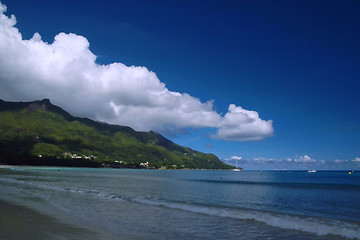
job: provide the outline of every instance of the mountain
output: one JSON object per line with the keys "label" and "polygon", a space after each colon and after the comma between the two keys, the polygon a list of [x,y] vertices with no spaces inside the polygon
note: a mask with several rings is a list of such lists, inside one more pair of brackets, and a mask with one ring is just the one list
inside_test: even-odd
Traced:
{"label": "mountain", "polygon": [[184,169],[182,168],[201,169],[232,169],[233,167],[221,162],[215,155],[202,153],[176,144],[156,132],[138,132],[129,127],[108,124],[91,120],[87,118],[79,118],[73,116],[61,108],[52,104],[48,99],[30,102],[7,102],[0,99],[0,163],[30,165],[84,166],[91,167],[111,167]]}

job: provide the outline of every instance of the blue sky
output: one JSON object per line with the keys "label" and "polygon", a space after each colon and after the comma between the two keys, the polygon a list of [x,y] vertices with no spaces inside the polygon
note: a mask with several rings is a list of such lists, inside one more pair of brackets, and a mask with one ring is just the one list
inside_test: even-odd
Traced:
{"label": "blue sky", "polygon": [[[7,7],[6,16],[15,15],[17,28],[24,39],[31,39],[37,31],[43,41],[51,44],[58,33],[73,33],[85,37],[90,44],[90,50],[96,57],[96,64],[107,65],[117,61],[128,66],[144,66],[155,75],[170,91],[188,94],[204,103],[213,99],[213,112],[225,117],[230,103],[258,113],[261,120],[272,120],[273,133],[261,135],[261,140],[251,141],[237,141],[215,138],[217,129],[209,124],[182,125],[158,130],[177,143],[201,151],[214,153],[223,160],[238,160],[239,165],[247,169],[307,169],[311,168],[334,169],[360,169],[360,113],[359,108],[360,70],[360,1],[354,1],[109,1],[44,1],[1,0]],[[11,95],[0,95],[4,100],[29,100],[30,96],[21,99],[21,92]],[[52,102],[66,108],[67,104],[51,97]]]}

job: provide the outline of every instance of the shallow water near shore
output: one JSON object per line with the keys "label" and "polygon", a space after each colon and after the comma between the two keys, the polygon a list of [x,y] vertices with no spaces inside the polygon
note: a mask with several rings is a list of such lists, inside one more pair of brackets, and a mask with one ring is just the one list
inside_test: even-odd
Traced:
{"label": "shallow water near shore", "polygon": [[[25,167],[0,168],[0,198],[6,201],[1,205],[10,211],[1,211],[1,227],[7,230],[8,235],[17,230],[24,230],[29,225],[15,224],[13,219],[26,222],[27,216],[31,215],[31,223],[38,227],[33,228],[38,239],[261,239],[360,239],[360,172],[350,174],[345,171],[319,171],[315,173],[296,171],[289,172],[269,171],[248,171],[234,172],[230,171],[168,170],[164,171],[150,170]],[[24,239],[20,237],[9,238],[3,233],[0,239]]]}
{"label": "shallow water near shore", "polygon": [[85,228],[81,228],[67,223],[63,223],[57,219],[45,214],[40,213],[28,208],[0,200],[0,239],[26,239],[30,240],[43,239],[53,240],[62,239],[75,239],[72,237],[77,236],[77,239],[83,238],[84,239],[101,239],[101,235]]}

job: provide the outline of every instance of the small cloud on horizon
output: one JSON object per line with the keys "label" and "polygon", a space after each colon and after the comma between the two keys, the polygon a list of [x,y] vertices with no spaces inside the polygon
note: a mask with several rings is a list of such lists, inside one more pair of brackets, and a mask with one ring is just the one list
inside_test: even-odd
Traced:
{"label": "small cloud on horizon", "polygon": [[218,130],[212,138],[229,141],[256,141],[272,136],[274,131],[272,121],[261,119],[256,111],[250,111],[234,104],[229,105],[228,112],[224,115],[218,113],[214,110],[213,101],[202,102],[197,98],[185,93],[181,93],[167,89],[164,83],[159,80],[155,73],[142,66],[127,66],[118,62],[106,65],[97,64],[95,55],[89,49],[90,43],[85,37],[72,33],[60,33],[55,36],[53,43],[43,42],[40,33],[35,33],[31,39],[25,41],[16,26],[16,19],[13,15],[9,17],[5,15],[6,6],[0,3],[0,98],[9,101],[31,101],[46,98],[75,115],[109,123],[129,126],[137,130],[146,131],[152,130],[168,132],[186,128],[203,128],[210,127]]}
{"label": "small cloud on horizon", "polygon": [[243,165],[241,167],[248,169],[290,169],[295,170],[320,169],[326,170],[351,169],[360,169],[360,158],[356,157],[355,159],[349,160],[343,160],[339,159],[331,160],[319,160],[311,158],[308,154],[300,157],[290,158],[267,158],[263,157],[245,158],[237,156],[233,156],[229,158],[222,160],[227,163],[234,166],[236,162]]}
{"label": "small cloud on horizon", "polygon": [[317,161],[313,159],[309,156],[307,155],[303,155],[305,156],[302,156],[293,160],[297,163],[314,163]]}

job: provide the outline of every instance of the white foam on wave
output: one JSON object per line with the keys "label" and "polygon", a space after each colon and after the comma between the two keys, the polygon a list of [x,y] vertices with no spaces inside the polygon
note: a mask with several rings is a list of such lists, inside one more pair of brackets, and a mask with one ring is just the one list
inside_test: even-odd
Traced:
{"label": "white foam on wave", "polygon": [[301,216],[281,214],[260,211],[252,210],[245,210],[198,206],[194,205],[153,200],[137,198],[132,200],[142,204],[165,207],[169,208],[182,210],[190,212],[204,214],[214,216],[245,220],[251,220],[263,223],[268,225],[285,229],[296,230],[302,231],[319,235],[335,235],[351,239],[360,239],[360,225],[352,223],[331,219],[320,218]]}

